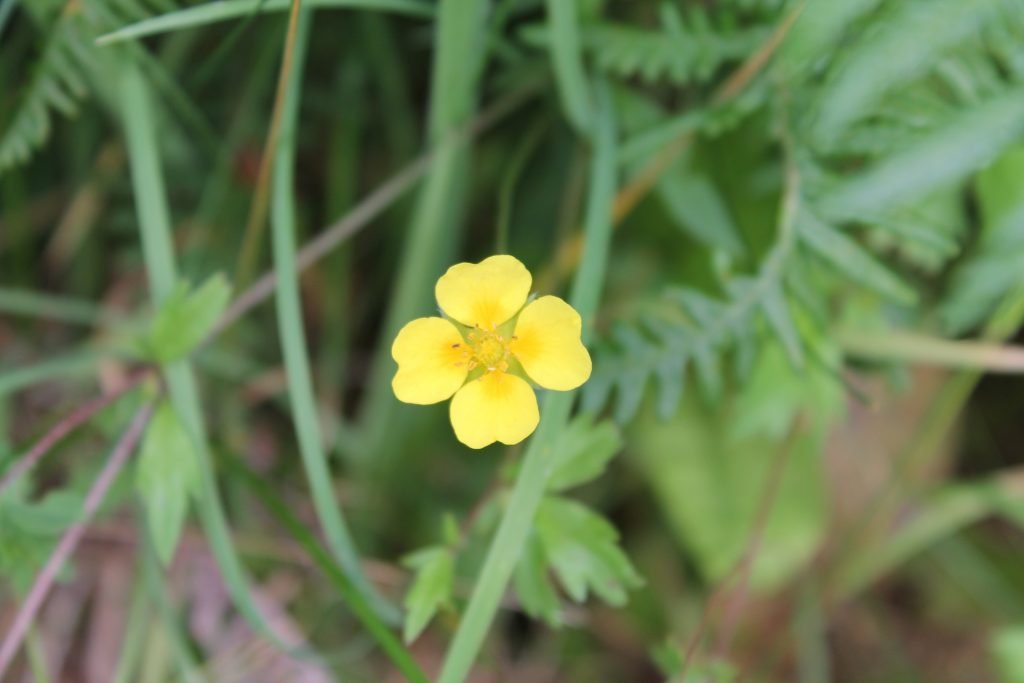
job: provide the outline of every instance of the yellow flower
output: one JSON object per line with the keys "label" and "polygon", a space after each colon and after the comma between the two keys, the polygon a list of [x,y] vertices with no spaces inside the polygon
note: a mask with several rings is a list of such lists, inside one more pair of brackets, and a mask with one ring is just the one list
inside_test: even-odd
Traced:
{"label": "yellow flower", "polygon": [[527,379],[544,388],[562,391],[574,390],[589,378],[592,368],[590,356],[581,341],[581,317],[570,305],[556,296],[544,296],[527,303],[532,281],[529,271],[513,256],[496,255],[477,264],[461,263],[453,266],[436,282],[436,300],[447,318],[427,317],[411,321],[399,332],[392,347],[392,356],[399,366],[391,385],[399,401],[415,404],[434,404],[452,397],[449,415],[458,440],[476,450],[498,441],[509,445],[519,443],[534,431],[539,421],[537,398]]}

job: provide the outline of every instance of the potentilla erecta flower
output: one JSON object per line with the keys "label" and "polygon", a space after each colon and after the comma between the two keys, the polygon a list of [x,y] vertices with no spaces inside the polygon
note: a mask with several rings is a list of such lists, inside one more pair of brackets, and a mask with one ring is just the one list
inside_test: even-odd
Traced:
{"label": "potentilla erecta flower", "polygon": [[530,382],[549,390],[566,391],[579,387],[590,377],[592,366],[590,357],[581,340],[582,318],[569,304],[556,296],[543,296],[527,303],[533,278],[522,263],[510,255],[496,255],[476,264],[462,263],[452,266],[438,281],[434,291],[445,317],[426,317],[413,320],[400,330],[392,346],[392,355],[399,367],[391,383],[397,399],[410,404],[433,404],[451,398],[450,417],[457,439],[475,450],[498,441],[508,445],[519,443],[534,431],[540,419],[536,396]]}

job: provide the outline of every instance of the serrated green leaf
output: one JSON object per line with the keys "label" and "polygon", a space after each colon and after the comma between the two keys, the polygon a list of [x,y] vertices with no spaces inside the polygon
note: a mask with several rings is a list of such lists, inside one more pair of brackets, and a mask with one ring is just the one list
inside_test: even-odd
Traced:
{"label": "serrated green leaf", "polygon": [[917,299],[915,291],[887,268],[868,252],[847,236],[828,225],[808,210],[802,210],[797,220],[797,227],[800,241],[822,258],[828,261],[852,280],[898,302],[908,304],[913,303]]}
{"label": "serrated green leaf", "polygon": [[580,503],[558,496],[548,496],[541,502],[536,519],[536,529],[552,567],[571,598],[577,602],[584,602],[590,589],[610,605],[621,606],[627,601],[626,589],[640,587],[644,582],[618,544],[618,534],[614,527],[603,517]]}
{"label": "serrated green leaf", "polygon": [[415,578],[405,597],[406,616],[403,631],[403,639],[408,643],[416,639],[441,607],[451,599],[454,579],[454,555],[448,547],[438,546],[423,549],[406,558],[402,563],[415,570]]}
{"label": "serrated green leaf", "polygon": [[191,290],[186,283],[179,283],[167,298],[163,301],[152,322],[143,344],[145,353],[153,360],[160,363],[168,363],[186,356],[205,339],[225,309],[230,299],[231,289],[225,277],[220,273],[209,278],[197,289]]}
{"label": "serrated green leaf", "polygon": [[147,428],[140,453],[136,473],[136,487],[146,511],[147,523],[159,558],[164,565],[168,564],[173,556],[185,521],[190,496],[198,493],[200,478],[198,455],[188,433],[169,403],[163,401],[156,411]]}
{"label": "serrated green leaf", "polygon": [[521,605],[529,616],[536,618],[541,618],[551,626],[557,628],[563,624],[561,605],[558,595],[553,586],[548,575],[548,559],[539,538],[534,533],[527,541],[523,555],[516,566],[514,576],[514,586]]}
{"label": "serrated green leaf", "polygon": [[552,448],[554,460],[552,471],[547,483],[547,491],[561,491],[587,482],[601,475],[611,458],[620,450],[622,445],[621,436],[616,426],[610,421],[603,421],[595,425],[592,416],[581,415],[572,421],[560,435]]}

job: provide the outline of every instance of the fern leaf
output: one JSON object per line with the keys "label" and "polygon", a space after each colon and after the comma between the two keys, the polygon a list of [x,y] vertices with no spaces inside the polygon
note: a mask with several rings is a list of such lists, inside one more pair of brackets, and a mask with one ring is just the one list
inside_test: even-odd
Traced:
{"label": "fern leaf", "polygon": [[814,125],[812,139],[825,145],[850,124],[870,113],[882,97],[897,85],[910,82],[931,70],[941,57],[963,42],[978,36],[987,22],[998,17],[1002,4],[1013,0],[980,0],[973,2],[958,0],[936,0],[932,2],[901,2],[886,19],[877,23],[877,29],[869,38],[859,41],[837,68],[830,81],[820,94],[817,120]]}
{"label": "fern leaf", "polygon": [[691,11],[688,23],[676,12],[666,12],[665,30],[653,30],[609,22],[594,24],[583,28],[582,42],[597,66],[608,73],[623,78],[635,78],[648,83],[668,83],[680,85],[707,81],[723,63],[744,58],[763,40],[767,32],[762,26],[733,32],[716,30],[705,12],[699,8]]}
{"label": "fern leaf", "polygon": [[73,15],[66,15],[59,18],[50,35],[32,79],[21,102],[0,139],[0,173],[27,160],[35,150],[47,141],[52,127],[51,112],[54,108],[68,117],[77,113],[78,105],[88,92],[78,61],[76,43],[82,39],[80,19]]}

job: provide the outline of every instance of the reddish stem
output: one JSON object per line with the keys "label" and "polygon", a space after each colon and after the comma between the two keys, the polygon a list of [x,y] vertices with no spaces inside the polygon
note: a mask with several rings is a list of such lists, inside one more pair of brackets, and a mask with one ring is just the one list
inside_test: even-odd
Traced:
{"label": "reddish stem", "polygon": [[13,482],[32,468],[58,443],[67,435],[85,423],[113,402],[137,386],[150,372],[144,371],[131,376],[125,384],[108,394],[96,397],[83,404],[55,424],[52,428],[0,477],[0,495],[4,492]]}

